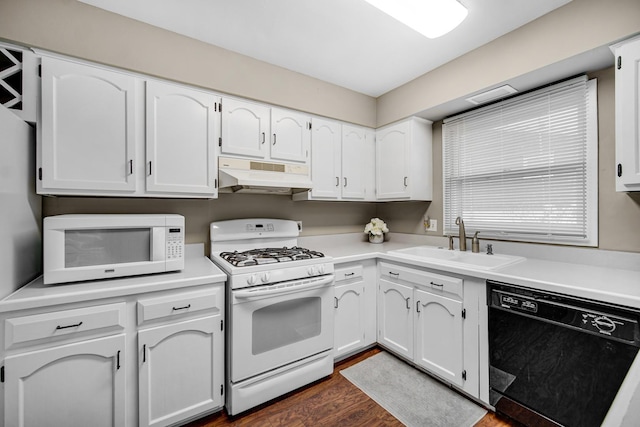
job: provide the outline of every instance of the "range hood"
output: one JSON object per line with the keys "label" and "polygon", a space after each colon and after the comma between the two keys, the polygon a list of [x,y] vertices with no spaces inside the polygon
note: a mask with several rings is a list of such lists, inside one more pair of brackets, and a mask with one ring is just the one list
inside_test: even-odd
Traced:
{"label": "range hood", "polygon": [[268,194],[289,195],[311,189],[312,183],[309,177],[309,166],[257,161],[224,157],[219,157],[219,193],[251,193]]}

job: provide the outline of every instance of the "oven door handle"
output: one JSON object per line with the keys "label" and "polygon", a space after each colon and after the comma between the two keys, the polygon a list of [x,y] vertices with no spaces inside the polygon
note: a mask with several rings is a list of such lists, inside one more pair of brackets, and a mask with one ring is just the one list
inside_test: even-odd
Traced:
{"label": "oven door handle", "polygon": [[[280,295],[323,287],[333,283],[334,279],[334,274],[328,275],[310,279],[296,280],[289,282],[285,282],[270,286],[261,287],[257,287],[245,290],[239,290],[233,291],[233,296],[236,298],[247,299],[268,297]],[[301,283],[297,285],[296,283]]]}

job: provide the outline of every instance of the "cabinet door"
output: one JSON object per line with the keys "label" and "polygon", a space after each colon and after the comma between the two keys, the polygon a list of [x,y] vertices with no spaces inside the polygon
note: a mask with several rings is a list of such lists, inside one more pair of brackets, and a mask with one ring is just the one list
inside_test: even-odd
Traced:
{"label": "cabinet door", "polygon": [[5,426],[43,426],[76,427],[93,426],[116,427],[125,426],[125,369],[124,365],[125,335],[120,335],[72,344],[12,356],[5,358],[5,390],[4,394]]}
{"label": "cabinet door", "polygon": [[380,278],[379,281],[378,304],[378,343],[379,343],[400,355],[412,359],[413,357],[413,311],[412,296],[413,288],[384,279]]}
{"label": "cabinet door", "polygon": [[321,119],[314,118],[313,121],[311,147],[311,170],[313,187],[311,191],[312,198],[326,198],[337,199],[340,197],[342,177],[341,174],[341,125],[337,122]]}
{"label": "cabinet door", "polygon": [[216,315],[143,330],[138,333],[139,377],[139,426],[164,426],[174,424],[185,419],[222,406],[223,402],[222,390],[224,362],[223,339],[221,327],[222,316]]}
{"label": "cabinet door", "polygon": [[334,337],[334,359],[344,355],[364,347],[365,345],[365,311],[364,282],[360,280],[354,283],[336,286],[334,300],[335,298]]}
{"label": "cabinet door", "polygon": [[366,127],[365,132],[365,146],[362,164],[364,169],[365,189],[365,201],[376,201],[376,157],[375,134],[375,130]]}
{"label": "cabinet door", "polygon": [[365,129],[348,125],[343,125],[342,142],[342,172],[343,178],[342,197],[345,199],[365,199],[366,172],[369,161],[367,154],[367,147]]}
{"label": "cabinet door", "polygon": [[462,302],[420,290],[415,289],[415,308],[416,312],[415,321],[416,345],[414,361],[419,365],[434,373],[453,384],[462,387],[463,383],[462,375],[463,369],[463,335]]}
{"label": "cabinet door", "polygon": [[616,49],[616,61],[620,61],[620,66],[615,69],[615,102],[616,142],[616,166],[617,175],[616,182],[618,191],[640,190],[640,58],[640,39],[623,45]]}
{"label": "cabinet door", "polygon": [[42,90],[40,148],[42,187],[46,189],[96,190],[130,192],[135,191],[135,180],[133,175],[135,146],[135,78],[121,73],[46,57],[42,57]]}
{"label": "cabinet door", "polygon": [[410,194],[409,187],[412,184],[409,182],[410,150],[410,122],[407,121],[391,126],[382,129],[376,133],[376,179],[377,199],[392,199],[409,198]]}
{"label": "cabinet door", "polygon": [[306,115],[290,111],[273,108],[271,111],[271,139],[270,158],[274,160],[287,161],[301,163],[308,163],[308,155],[310,144],[311,133],[310,128],[310,118]]}
{"label": "cabinet door", "polygon": [[219,98],[211,94],[171,84],[155,81],[148,81],[146,87],[146,176],[146,191],[155,192],[172,193],[215,196],[217,173],[216,144],[219,131],[217,115],[215,111]]}
{"label": "cabinet door", "polygon": [[224,98],[222,102],[221,133],[222,133],[221,150],[222,154],[231,154],[255,158],[264,158],[268,155],[270,139],[269,135],[270,117],[270,109],[265,106],[237,100]]}

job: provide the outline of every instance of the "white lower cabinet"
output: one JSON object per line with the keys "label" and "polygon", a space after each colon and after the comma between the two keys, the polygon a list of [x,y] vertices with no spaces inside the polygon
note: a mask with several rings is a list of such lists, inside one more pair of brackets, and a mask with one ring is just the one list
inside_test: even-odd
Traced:
{"label": "white lower cabinet", "polygon": [[75,427],[94,426],[115,427],[125,425],[125,405],[126,401],[125,376],[125,337],[123,333],[115,336],[96,339],[18,354],[6,358],[4,362],[5,378],[4,396],[5,426],[46,426]]}
{"label": "white lower cabinet", "polygon": [[6,426],[52,426],[69,427],[102,426],[106,427],[163,426],[180,424],[222,408],[224,400],[224,282],[212,284],[155,292],[0,313],[0,373],[2,404],[0,414]]}
{"label": "white lower cabinet", "polygon": [[143,330],[138,333],[138,352],[140,356],[139,387],[139,426],[166,426],[222,406],[222,392],[221,388],[224,362],[220,353],[223,343],[220,314]]}
{"label": "white lower cabinet", "polygon": [[139,425],[156,427],[170,425],[213,410],[222,406],[224,401],[224,336],[224,287],[218,286],[196,291],[175,292],[138,300],[138,341],[139,391]]}
{"label": "white lower cabinet", "polygon": [[414,324],[413,319],[412,303],[413,297],[413,287],[394,282],[380,278],[379,283],[378,306],[378,343],[398,354],[412,360],[414,340],[413,328]]}
{"label": "white lower cabinet", "polygon": [[334,323],[334,359],[341,359],[376,343],[376,296],[375,285],[376,281],[374,261],[369,260],[361,263],[349,263],[336,266],[335,271],[336,280],[335,284],[334,305],[335,312]]}
{"label": "white lower cabinet", "polygon": [[417,366],[472,395],[478,397],[479,372],[478,363],[478,292],[471,290],[466,297],[463,286],[463,279],[434,273],[424,270],[383,262],[379,262],[378,315],[378,343],[395,354],[408,360]]}
{"label": "white lower cabinet", "polygon": [[453,384],[463,386],[464,369],[462,361],[463,357],[462,316],[462,302],[415,288],[414,293],[416,309],[415,320],[415,350],[414,361],[420,366],[434,373]]}

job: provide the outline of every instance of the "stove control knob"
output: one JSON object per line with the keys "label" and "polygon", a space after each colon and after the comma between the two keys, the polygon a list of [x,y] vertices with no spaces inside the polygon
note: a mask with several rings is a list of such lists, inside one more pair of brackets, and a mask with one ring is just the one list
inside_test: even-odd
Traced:
{"label": "stove control knob", "polygon": [[308,269],[308,276],[313,276],[317,275],[317,270],[315,266],[310,266]]}
{"label": "stove control knob", "polygon": [[319,274],[325,274],[325,266],[322,264],[318,266],[318,270]]}
{"label": "stove control knob", "polygon": [[261,280],[264,284],[265,283],[269,282],[270,278],[270,274],[267,272],[266,272],[262,275]]}
{"label": "stove control knob", "polygon": [[252,274],[249,278],[248,276],[247,283],[250,285],[255,285],[257,283],[257,279],[255,275]]}

